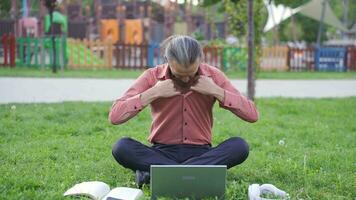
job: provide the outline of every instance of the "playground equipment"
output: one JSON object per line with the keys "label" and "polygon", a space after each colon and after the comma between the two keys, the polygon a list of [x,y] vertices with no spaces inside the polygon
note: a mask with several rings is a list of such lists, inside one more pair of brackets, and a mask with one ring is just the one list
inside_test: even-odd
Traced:
{"label": "playground equipment", "polygon": [[19,36],[22,37],[38,37],[39,35],[39,31],[38,22],[37,18],[31,17],[27,17],[19,20]]}
{"label": "playground equipment", "polygon": [[110,40],[111,42],[116,43],[119,39],[119,25],[117,21],[118,20],[111,19],[107,19],[105,20],[101,20],[101,28],[100,37],[102,41]]}
{"label": "playground equipment", "polygon": [[[67,17],[63,15],[59,12],[58,11],[54,11],[53,14],[54,31],[54,34],[57,35],[65,34],[67,31],[67,26],[68,22],[67,21]],[[46,15],[44,24],[45,32],[48,33],[50,32],[50,27],[51,25],[50,20],[50,16],[48,15]]]}
{"label": "playground equipment", "polygon": [[147,62],[147,66],[151,68],[154,67],[159,64],[161,64],[165,61],[161,58],[160,46],[159,43],[153,43],[149,45]]}
{"label": "playground equipment", "polygon": [[128,44],[141,44],[143,41],[143,27],[142,20],[138,19],[133,19],[131,20],[125,20],[125,43]]}
{"label": "playground equipment", "polygon": [[247,62],[247,53],[246,48],[229,47],[225,47],[223,50],[223,61],[222,65],[223,67],[223,71],[230,71],[228,70],[237,71],[244,71],[246,70]]}
{"label": "playground equipment", "polygon": [[86,5],[86,14],[87,15],[83,16],[82,11],[82,5],[73,3],[68,5],[67,6],[66,13],[68,20],[68,30],[67,34],[68,38],[78,38],[82,39],[86,38],[90,36],[88,30],[90,30],[91,24],[87,22],[91,21],[90,20],[90,7]]}
{"label": "playground equipment", "polygon": [[15,34],[15,20],[9,19],[0,19],[0,36],[11,34]]}

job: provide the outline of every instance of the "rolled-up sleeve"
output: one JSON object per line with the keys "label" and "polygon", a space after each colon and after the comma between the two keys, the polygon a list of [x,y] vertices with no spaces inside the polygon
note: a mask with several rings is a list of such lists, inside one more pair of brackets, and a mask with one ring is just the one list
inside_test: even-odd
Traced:
{"label": "rolled-up sleeve", "polygon": [[140,97],[141,93],[151,87],[152,77],[151,79],[151,74],[149,70],[146,70],[135,82],[125,93],[123,96],[115,101],[112,106],[109,115],[109,121],[113,124],[121,124],[127,121],[136,115],[144,108]]}

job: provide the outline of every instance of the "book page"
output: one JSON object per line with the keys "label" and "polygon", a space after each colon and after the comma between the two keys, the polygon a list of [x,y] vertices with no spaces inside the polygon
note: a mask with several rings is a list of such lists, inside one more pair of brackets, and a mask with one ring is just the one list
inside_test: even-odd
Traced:
{"label": "book page", "polygon": [[104,197],[103,200],[137,200],[142,198],[143,197],[143,193],[142,190],[133,188],[123,187],[117,187],[119,188],[115,188],[108,193],[107,196]]}
{"label": "book page", "polygon": [[79,184],[77,184],[71,188],[67,190],[64,194],[64,196],[75,196],[82,195],[87,196],[95,200],[99,200],[101,199],[110,192],[110,188],[106,183],[97,181],[93,181],[89,182],[83,182]]}

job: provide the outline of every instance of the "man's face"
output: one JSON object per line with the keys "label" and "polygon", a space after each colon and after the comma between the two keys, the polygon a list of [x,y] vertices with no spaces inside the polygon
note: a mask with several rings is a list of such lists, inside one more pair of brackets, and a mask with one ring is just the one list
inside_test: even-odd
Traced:
{"label": "man's face", "polygon": [[195,62],[188,67],[181,66],[180,64],[175,61],[168,62],[172,75],[173,75],[180,80],[186,83],[187,83],[192,79],[194,78],[199,68],[199,60],[198,58]]}

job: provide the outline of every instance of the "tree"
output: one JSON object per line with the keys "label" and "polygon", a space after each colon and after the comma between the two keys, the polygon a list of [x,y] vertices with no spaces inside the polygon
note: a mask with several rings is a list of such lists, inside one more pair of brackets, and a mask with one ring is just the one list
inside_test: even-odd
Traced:
{"label": "tree", "polygon": [[[276,26],[277,32],[276,30],[275,34],[282,35],[288,37],[288,40],[294,39],[292,40],[296,41],[298,37],[296,20],[294,15],[292,15],[291,18],[291,25],[288,26],[291,28],[291,33],[293,34],[287,34],[289,35],[284,34],[285,32],[286,26],[283,26],[283,28],[279,29],[280,26],[278,25]],[[308,2],[310,0],[301,0],[297,1],[293,0],[274,0],[275,5],[277,5],[281,4],[288,7],[295,8],[300,6]]]}
{"label": "tree", "polygon": [[[329,0],[329,3],[336,16],[343,21],[344,21],[345,16],[347,18],[347,22],[346,26],[349,30],[356,22],[356,0],[341,0],[343,1],[337,0]],[[348,12],[344,12],[346,11],[345,8],[346,8]],[[346,5],[343,4],[346,3]],[[344,15],[347,14],[346,16]]]}
{"label": "tree", "polygon": [[[10,18],[11,16],[11,14],[12,4],[14,0],[7,0],[3,1],[0,1],[0,18]],[[19,10],[21,5],[21,0],[15,0],[16,2],[16,3],[17,10]],[[17,13],[16,14],[17,16]]]}
{"label": "tree", "polygon": [[253,51],[254,47],[254,25],[253,21],[254,17],[253,8],[253,0],[248,0],[248,96],[250,99],[254,99],[255,93],[255,80],[253,63],[254,59],[254,55]]}
{"label": "tree", "polygon": [[262,27],[264,20],[266,16],[265,8],[262,0],[246,1],[236,1],[224,0],[224,5],[225,11],[229,16],[229,31],[235,36],[240,38],[246,36],[246,33],[248,33],[248,68],[247,73],[248,71],[248,85],[247,92],[250,99],[254,100],[255,92],[255,66],[259,66],[258,59],[261,55],[260,51]]}
{"label": "tree", "polygon": [[5,1],[1,1],[0,6],[0,17],[3,18],[10,15],[8,14],[11,12],[9,12],[11,9],[11,1],[9,0]]}
{"label": "tree", "polygon": [[[263,23],[266,16],[266,12],[265,8],[263,4],[263,0],[225,0],[221,1],[215,0],[204,0],[202,4],[204,6],[210,6],[218,4],[220,2],[222,2],[222,11],[226,13],[228,16],[229,32],[236,37],[240,38],[245,37],[248,32],[248,30],[253,31],[248,34],[250,40],[248,40],[249,52],[248,63],[248,87],[247,89],[248,97],[253,100],[255,93],[255,71],[256,71],[254,66],[258,66],[258,59],[260,55],[260,50],[262,27]],[[250,26],[247,25],[250,18]],[[251,8],[250,12],[248,12],[248,8]],[[256,56],[252,55],[256,52]]]}

